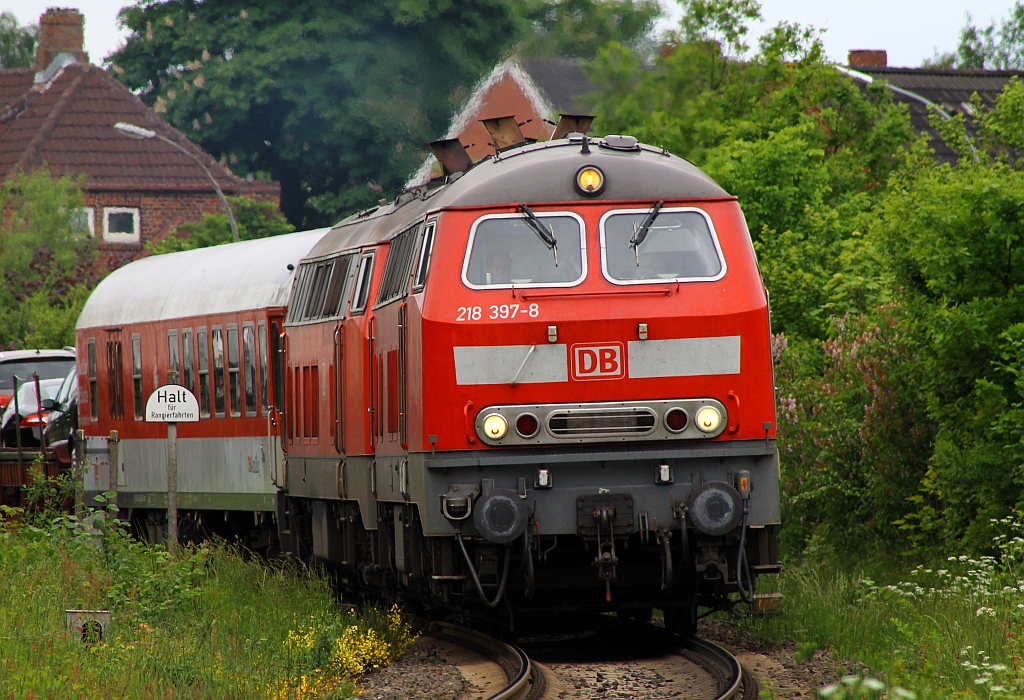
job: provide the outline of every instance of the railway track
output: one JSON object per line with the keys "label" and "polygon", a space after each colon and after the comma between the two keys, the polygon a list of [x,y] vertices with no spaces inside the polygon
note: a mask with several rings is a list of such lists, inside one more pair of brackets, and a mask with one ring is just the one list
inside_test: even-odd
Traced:
{"label": "railway track", "polygon": [[[681,640],[670,637],[660,628],[649,625],[631,626],[631,633],[641,635],[644,647],[638,659],[636,654],[629,654],[622,667],[623,672],[634,674],[645,662],[644,655],[651,657],[658,663],[671,667],[675,663],[683,673],[693,676],[706,675],[684,689],[680,683],[667,692],[666,697],[691,697],[695,700],[752,700],[758,697],[759,688],[756,680],[746,675],[734,656],[719,645],[696,638]],[[459,646],[483,657],[499,667],[505,679],[505,684],[485,697],[489,700],[553,700],[566,697],[568,684],[558,676],[565,675],[558,670],[533,661],[523,648],[457,625],[439,622],[424,623],[423,629],[429,636]],[[606,645],[594,646],[590,643],[570,643],[572,663],[585,667],[595,658],[605,662],[627,648],[635,649],[636,645],[628,643],[628,634],[623,649],[609,649]],[[529,648],[535,648],[542,657],[555,659],[568,657],[550,654],[552,645],[528,643]],[[606,694],[606,689],[576,685],[578,697],[592,697],[591,692]],[[644,697],[661,697],[657,689]],[[555,644],[565,649],[566,643]],[[632,697],[634,690],[625,691]]]}

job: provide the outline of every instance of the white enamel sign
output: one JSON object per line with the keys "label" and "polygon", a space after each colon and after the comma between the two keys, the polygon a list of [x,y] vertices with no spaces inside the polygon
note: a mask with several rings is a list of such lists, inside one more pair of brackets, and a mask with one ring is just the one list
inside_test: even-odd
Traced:
{"label": "white enamel sign", "polygon": [[193,393],[181,385],[168,384],[157,388],[149,397],[146,405],[145,416],[146,422],[199,422],[199,408],[197,400]]}

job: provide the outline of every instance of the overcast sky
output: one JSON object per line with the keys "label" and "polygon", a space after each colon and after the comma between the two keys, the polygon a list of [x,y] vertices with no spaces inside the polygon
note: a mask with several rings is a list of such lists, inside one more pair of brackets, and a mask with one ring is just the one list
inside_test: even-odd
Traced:
{"label": "overcast sky", "polygon": [[[848,49],[886,49],[890,66],[917,66],[936,52],[953,51],[969,10],[976,25],[985,26],[993,20],[1007,17],[1014,0],[761,0],[765,23],[758,31],[783,20],[825,29],[824,42],[828,54],[834,61],[845,62]],[[25,0],[0,0],[0,11],[12,11],[23,24],[38,22],[39,17],[48,6],[77,7],[86,16],[85,47],[93,63],[99,63],[119,46],[125,35],[116,25],[117,11],[126,3],[122,0]],[[679,17],[679,6],[670,0],[662,0],[668,10],[669,17]],[[661,24],[671,24],[671,18]]]}

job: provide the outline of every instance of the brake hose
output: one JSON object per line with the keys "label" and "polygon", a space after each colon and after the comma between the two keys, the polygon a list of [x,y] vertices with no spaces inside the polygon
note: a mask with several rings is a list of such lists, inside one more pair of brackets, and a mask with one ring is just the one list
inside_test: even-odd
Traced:
{"label": "brake hose", "polygon": [[[744,500],[744,508],[741,527],[741,534],[736,564],[736,577],[738,589],[741,599],[748,604],[752,603],[754,596],[755,583],[751,575],[748,561],[745,550],[745,537],[747,526],[748,505]],[[744,577],[746,580],[746,588],[744,588]]]}
{"label": "brake hose", "polygon": [[456,531],[455,536],[465,561],[473,583],[484,605],[488,608],[493,609],[500,603],[504,595],[508,577],[511,557],[508,546],[506,549],[502,575],[497,593],[493,601],[488,601],[486,594],[484,592],[477,573],[470,559],[462,539],[460,531]]}

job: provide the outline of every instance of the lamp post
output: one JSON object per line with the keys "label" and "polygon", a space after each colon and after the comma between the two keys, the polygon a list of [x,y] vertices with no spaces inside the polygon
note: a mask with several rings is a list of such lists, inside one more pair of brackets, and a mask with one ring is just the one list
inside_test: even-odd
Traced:
{"label": "lamp post", "polygon": [[190,158],[200,167],[213,186],[222,205],[228,217],[234,242],[240,242],[238,229],[235,219],[223,192],[207,167],[202,163],[200,159],[179,144],[151,130],[132,124],[124,122],[118,122],[112,127],[119,132],[127,136],[137,139],[157,139],[169,145]]}

